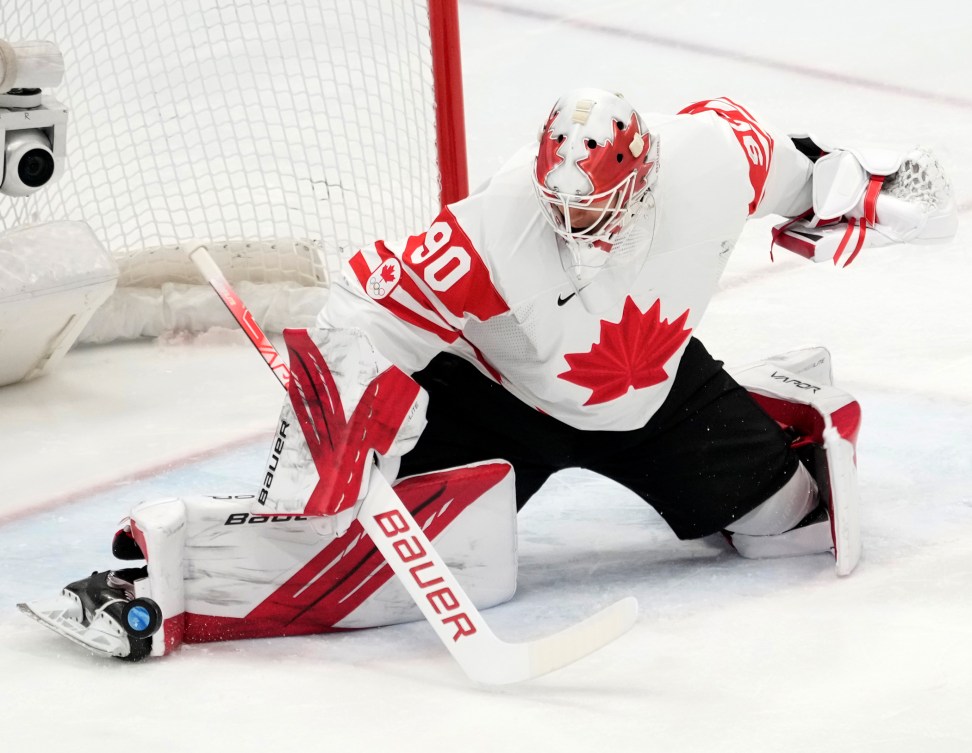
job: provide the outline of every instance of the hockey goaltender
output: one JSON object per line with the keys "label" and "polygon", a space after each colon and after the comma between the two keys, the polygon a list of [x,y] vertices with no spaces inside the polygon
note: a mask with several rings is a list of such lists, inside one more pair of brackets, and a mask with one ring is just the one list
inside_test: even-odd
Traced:
{"label": "hockey goaltender", "polygon": [[[855,456],[860,409],[853,397],[832,384],[829,354],[823,347],[794,351],[728,372],[693,335],[748,217],[779,215],[772,244],[814,260],[846,265],[881,244],[946,241],[956,233],[957,212],[944,171],[928,151],[844,147],[774,131],[730,98],[697,102],[675,115],[641,115],[619,94],[583,88],[560,97],[540,131],[539,140],[523,149],[470,197],[442,209],[426,231],[403,240],[375,242],[350,254],[314,329],[285,332],[290,359],[289,389],[259,493],[149,501],[136,506],[114,540],[114,555],[136,566],[97,573],[69,585],[54,600],[22,606],[50,628],[100,653],[134,660],[173,652],[181,643],[302,634],[384,625],[427,617],[456,656],[481,637],[492,668],[469,673],[488,682],[520,680],[568,661],[563,642],[547,644],[548,664],[525,665],[540,653],[516,655],[491,637],[476,610],[510,600],[515,588],[515,514],[554,472],[569,467],[587,468],[627,486],[658,512],[681,540],[719,533],[745,558],[833,552],[838,575],[849,575],[860,557]],[[605,635],[631,624],[631,607],[602,618]],[[455,564],[455,580],[442,560]]]}

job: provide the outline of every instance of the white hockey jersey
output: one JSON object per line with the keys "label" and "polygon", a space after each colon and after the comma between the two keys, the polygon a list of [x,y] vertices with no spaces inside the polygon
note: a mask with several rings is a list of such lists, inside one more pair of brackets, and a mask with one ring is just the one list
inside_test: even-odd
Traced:
{"label": "white hockey jersey", "polygon": [[409,373],[421,369],[441,350],[465,357],[527,404],[577,428],[587,430],[633,430],[645,424],[665,400],[690,335],[698,325],[748,216],[774,213],[795,217],[810,206],[811,163],[796,150],[789,139],[760,126],[746,110],[725,98],[696,103],[675,116],[644,118],[659,145],[658,178],[651,192],[655,204],[653,233],[646,240],[645,261],[616,301],[594,315],[576,297],[561,264],[557,244],[562,242],[543,217],[531,183],[536,145],[522,149],[482,189],[443,210],[425,233],[397,242],[379,241],[350,255],[319,319],[319,325],[363,328],[383,355]]}

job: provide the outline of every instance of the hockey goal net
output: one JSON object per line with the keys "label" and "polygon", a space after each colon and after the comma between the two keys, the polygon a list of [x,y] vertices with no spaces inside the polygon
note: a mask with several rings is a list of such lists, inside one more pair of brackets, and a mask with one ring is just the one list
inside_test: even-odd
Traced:
{"label": "hockey goal net", "polygon": [[[0,38],[53,40],[64,54],[64,84],[51,93],[69,109],[66,170],[58,182],[27,198],[0,197],[0,221],[4,230],[27,223],[66,219],[86,221],[119,263],[119,293],[135,291],[137,304],[108,302],[89,341],[135,336],[172,326],[203,328],[193,313],[173,315],[173,295],[203,280],[185,258],[186,245],[203,241],[244,297],[268,296],[279,302],[281,289],[321,291],[335,271],[342,253],[370,240],[400,236],[430,221],[440,204],[463,197],[467,192],[455,0],[88,0],[10,0],[0,5]],[[277,316],[283,325],[296,323],[286,307]],[[247,301],[259,313],[261,302]],[[312,296],[310,309],[323,299]]]}

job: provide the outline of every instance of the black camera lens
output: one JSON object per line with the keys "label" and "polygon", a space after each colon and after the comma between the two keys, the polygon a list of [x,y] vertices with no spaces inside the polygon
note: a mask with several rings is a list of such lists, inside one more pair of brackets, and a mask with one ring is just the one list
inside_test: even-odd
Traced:
{"label": "black camera lens", "polygon": [[35,188],[45,185],[53,175],[55,166],[52,154],[46,150],[35,148],[26,152],[19,161],[18,174],[21,181],[26,187]]}

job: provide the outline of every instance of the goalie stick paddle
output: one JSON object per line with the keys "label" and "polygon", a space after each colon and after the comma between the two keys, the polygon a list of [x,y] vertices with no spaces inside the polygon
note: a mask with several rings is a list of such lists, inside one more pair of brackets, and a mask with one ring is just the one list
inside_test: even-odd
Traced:
{"label": "goalie stick paddle", "polygon": [[374,466],[371,471],[369,492],[358,515],[362,525],[442,641],[469,677],[482,684],[510,684],[534,678],[574,662],[619,637],[634,624],[637,614],[637,603],[633,597],[626,597],[583,621],[547,637],[523,643],[508,643],[497,638],[392,488]]}
{"label": "goalie stick paddle", "polygon": [[[532,641],[509,643],[496,636],[388,482],[376,467],[371,467],[369,477],[369,491],[358,514],[358,519],[403,586],[453,657],[472,680],[485,684],[510,684],[534,678],[570,664],[615,640],[631,628],[637,618],[637,602],[632,596],[622,599],[582,621],[552,635]],[[189,255],[247,335],[286,390],[292,374],[276,349],[256,323],[204,246],[196,246]]]}

